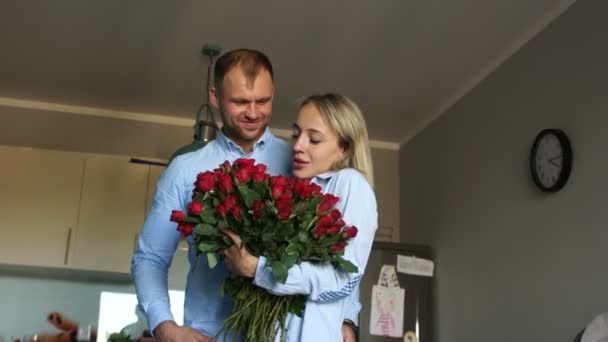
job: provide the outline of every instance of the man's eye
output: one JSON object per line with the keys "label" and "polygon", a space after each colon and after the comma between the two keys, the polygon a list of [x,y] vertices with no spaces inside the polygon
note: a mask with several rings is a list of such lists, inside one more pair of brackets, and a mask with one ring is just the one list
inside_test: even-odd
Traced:
{"label": "man's eye", "polygon": [[312,140],[311,138],[310,142],[311,144],[315,144],[315,145],[321,142],[320,140]]}

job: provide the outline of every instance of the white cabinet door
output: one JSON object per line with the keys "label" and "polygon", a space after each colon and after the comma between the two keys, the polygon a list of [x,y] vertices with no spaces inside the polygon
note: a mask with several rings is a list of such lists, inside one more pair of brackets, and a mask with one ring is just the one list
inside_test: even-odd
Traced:
{"label": "white cabinet door", "polygon": [[76,234],[73,249],[70,253],[69,263],[70,267],[89,270],[128,273],[137,235],[143,223],[146,210],[146,204],[149,170],[147,165],[129,163],[127,158],[122,158],[102,156],[87,157],[84,175],[83,188]]}
{"label": "white cabinet door", "polygon": [[64,267],[66,262],[69,243],[75,232],[84,165],[84,158],[80,154],[9,147],[1,147],[0,152],[0,263],[16,265]]}

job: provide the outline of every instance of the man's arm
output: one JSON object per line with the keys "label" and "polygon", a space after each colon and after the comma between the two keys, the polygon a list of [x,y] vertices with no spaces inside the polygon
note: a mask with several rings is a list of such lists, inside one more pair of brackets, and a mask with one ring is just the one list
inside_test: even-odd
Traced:
{"label": "man's arm", "polygon": [[142,229],[132,263],[132,273],[140,306],[146,314],[150,328],[158,339],[165,342],[190,341],[208,342],[213,340],[188,327],[183,327],[176,324],[170,311],[168,288],[168,271],[180,237],[175,224],[169,220],[171,211],[177,209],[183,209],[182,191],[179,184],[180,176],[179,168],[173,163],[163,174],[159,180],[151,209]]}

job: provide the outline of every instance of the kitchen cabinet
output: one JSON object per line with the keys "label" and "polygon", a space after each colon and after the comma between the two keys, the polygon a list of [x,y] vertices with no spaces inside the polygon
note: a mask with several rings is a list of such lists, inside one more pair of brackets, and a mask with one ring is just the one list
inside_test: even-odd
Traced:
{"label": "kitchen cabinet", "polygon": [[70,250],[68,264],[70,268],[99,271],[129,273],[131,260],[138,233],[144,221],[148,191],[149,166],[145,165],[129,163],[127,158],[103,156],[87,156],[82,186],[82,195],[78,217],[78,224],[75,232],[73,244],[74,248]]}
{"label": "kitchen cabinet", "polygon": [[0,264],[52,267],[65,267],[72,238],[76,228],[84,165],[84,158],[81,154],[52,151],[46,151],[23,148],[0,147]]}

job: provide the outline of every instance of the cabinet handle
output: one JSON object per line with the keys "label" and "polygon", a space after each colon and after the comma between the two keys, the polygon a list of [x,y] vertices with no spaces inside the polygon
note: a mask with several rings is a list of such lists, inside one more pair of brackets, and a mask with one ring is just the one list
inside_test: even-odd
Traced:
{"label": "cabinet handle", "polygon": [[68,263],[68,259],[70,246],[72,229],[73,228],[69,227],[68,230],[67,238],[66,247],[64,258],[64,265],[67,265]]}

